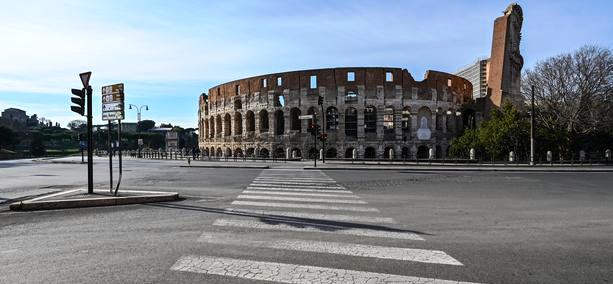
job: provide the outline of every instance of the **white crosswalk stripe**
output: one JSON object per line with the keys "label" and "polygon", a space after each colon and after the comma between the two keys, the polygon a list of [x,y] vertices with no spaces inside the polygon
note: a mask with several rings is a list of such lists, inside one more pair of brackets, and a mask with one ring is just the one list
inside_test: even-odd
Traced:
{"label": "white crosswalk stripe", "polygon": [[332,199],[310,198],[289,197],[277,196],[253,195],[240,195],[236,198],[239,199],[261,200],[284,201],[292,201],[305,202],[324,203],[328,203],[351,204],[366,204],[366,202],[361,200],[344,200]]}
{"label": "white crosswalk stripe", "polygon": [[306,222],[290,221],[285,221],[274,224],[275,220],[270,220],[271,224],[252,220],[226,219],[218,219],[212,224],[216,226],[239,227],[266,230],[289,231],[299,232],[320,233],[327,233],[358,236],[365,237],[373,237],[399,239],[421,241],[425,240],[422,237],[416,234],[408,232],[386,231],[366,229],[352,228],[347,227],[323,224],[318,224]]}
{"label": "white crosswalk stripe", "polygon": [[201,256],[188,255],[180,258],[171,268],[171,270],[235,277],[251,280],[258,280],[285,283],[354,283],[358,284],[379,283],[431,284],[472,284],[469,282],[462,282],[420,277],[398,275],[370,272],[341,269],[312,266],[269,262],[227,258],[223,257]]}
{"label": "white crosswalk stripe", "polygon": [[323,197],[335,197],[350,198],[354,198],[356,199],[360,197],[354,195],[338,194],[316,193],[291,192],[277,191],[254,190],[246,190],[241,193],[245,194],[274,195],[296,196],[300,196]]}
{"label": "white crosswalk stripe", "polygon": [[284,203],[270,202],[248,201],[237,200],[230,203],[233,205],[238,205],[260,207],[285,208],[313,209],[340,211],[366,212],[380,212],[377,208],[362,207],[354,206],[330,205],[312,204],[292,203],[282,202]]}
{"label": "white crosswalk stripe", "polygon": [[298,188],[278,187],[274,187],[256,186],[248,186],[247,189],[250,190],[268,190],[287,191],[308,192],[312,192],[333,193],[346,193],[351,194],[352,192],[348,190],[344,190],[322,189],[306,188],[302,187]]}
{"label": "white crosswalk stripe", "polygon": [[460,262],[443,252],[436,250],[414,249],[407,248],[378,246],[333,242],[328,242],[307,240],[289,239],[261,239],[255,240],[227,233],[222,233],[204,232],[197,241],[209,243],[232,245],[240,245],[256,247],[262,247],[274,249],[293,250],[306,252],[338,254],[351,256],[375,258],[438,264],[454,265],[461,266]]}
{"label": "white crosswalk stripe", "polygon": [[290,217],[310,219],[314,219],[334,221],[345,222],[374,223],[380,224],[378,223],[392,224],[396,223],[393,218],[385,217],[365,216],[353,215],[331,214],[314,213],[306,212],[285,211],[265,210],[243,209],[229,208],[225,208],[226,211],[241,213],[276,216],[283,217]]}

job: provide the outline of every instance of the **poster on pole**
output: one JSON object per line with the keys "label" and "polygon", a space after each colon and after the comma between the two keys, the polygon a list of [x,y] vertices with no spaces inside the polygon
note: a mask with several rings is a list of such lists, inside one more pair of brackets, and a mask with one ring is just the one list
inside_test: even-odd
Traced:
{"label": "poster on pole", "polygon": [[122,83],[102,87],[102,120],[123,120],[125,116],[124,91],[124,84]]}

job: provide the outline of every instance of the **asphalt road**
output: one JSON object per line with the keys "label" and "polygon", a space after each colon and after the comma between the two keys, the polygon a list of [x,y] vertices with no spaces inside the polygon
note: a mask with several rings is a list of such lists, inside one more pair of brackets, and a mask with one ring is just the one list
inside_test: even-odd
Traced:
{"label": "asphalt road", "polygon": [[[486,283],[613,283],[613,174],[606,173],[411,172],[403,171],[306,171],[299,168],[304,164],[275,163],[270,170],[249,169],[184,168],[185,162],[135,160],[127,159],[122,188],[179,192],[184,200],[170,203],[31,212],[10,212],[6,201],[60,190],[84,187],[85,165],[34,163],[30,161],[0,162],[0,283],[254,283],[282,282],[295,283],[376,282],[417,283],[447,283],[441,280]],[[107,188],[108,164],[96,159],[96,187]]]}

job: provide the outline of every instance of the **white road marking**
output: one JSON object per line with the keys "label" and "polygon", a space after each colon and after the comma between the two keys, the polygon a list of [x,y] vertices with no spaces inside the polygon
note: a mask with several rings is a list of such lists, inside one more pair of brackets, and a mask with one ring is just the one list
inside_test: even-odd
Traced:
{"label": "white road marking", "polygon": [[282,179],[278,179],[276,180],[253,180],[252,183],[280,183],[284,184],[301,185],[332,185],[336,183],[334,182],[326,182],[306,181],[289,181]]}
{"label": "white road marking", "polygon": [[250,201],[246,201],[236,200],[230,204],[234,205],[253,206],[258,207],[288,208],[316,209],[327,210],[343,211],[366,212],[380,212],[377,208],[361,207],[348,206],[330,205],[311,204],[295,203],[288,203],[266,202]]}
{"label": "white road marking", "polygon": [[311,192],[332,193],[343,193],[352,194],[352,192],[347,190],[334,190],[322,189],[300,188],[296,188],[278,187],[274,187],[254,186],[249,186],[245,189],[250,190],[269,190],[286,191],[307,192]]}
{"label": "white road marking", "polygon": [[334,180],[312,179],[306,179],[286,178],[265,178],[257,177],[253,180],[258,181],[265,181],[286,182],[293,182],[310,183],[314,182],[315,183],[335,183],[335,181]]}
{"label": "white road marking", "polygon": [[[212,225],[217,226],[237,227],[258,229],[303,232],[328,233],[347,235],[352,235],[366,237],[372,237],[387,238],[424,241],[424,239],[420,236],[416,234],[408,232],[383,231],[377,230],[353,228],[324,224],[317,224],[306,222],[283,221],[283,223],[272,224],[264,223],[260,221],[231,219],[217,219]],[[275,222],[274,220],[270,220],[270,222]]]}
{"label": "white road marking", "polygon": [[256,280],[298,284],[315,283],[354,283],[358,284],[379,283],[436,284],[474,284],[476,283],[454,281],[428,278],[361,271],[311,266],[248,260],[220,257],[187,255],[180,258],[170,269],[176,271],[180,271],[240,278],[250,280]]}
{"label": "white road marking", "polygon": [[293,192],[275,191],[253,190],[245,190],[241,193],[246,194],[254,194],[275,195],[298,196],[302,196],[325,197],[335,197],[352,198],[359,199],[359,196],[353,195],[341,194],[337,194],[315,193],[307,193]]}
{"label": "white road marking", "polygon": [[256,186],[273,187],[302,188],[323,189],[341,190],[346,189],[345,187],[341,186],[329,186],[309,185],[290,185],[281,183],[277,184],[269,183],[251,183],[250,186]]}
{"label": "white road marking", "polygon": [[277,196],[253,195],[240,195],[236,198],[239,199],[262,200],[283,201],[306,202],[323,203],[327,203],[350,204],[367,204],[367,202],[362,200],[344,200],[334,199],[312,198],[289,197]]}
{"label": "white road marking", "polygon": [[367,245],[348,243],[318,241],[314,240],[286,239],[250,239],[241,235],[225,233],[204,232],[198,239],[199,242],[228,245],[259,247],[275,249],[301,251],[306,252],[325,253],[352,256],[395,260],[450,265],[462,266],[463,264],[442,251],[436,250],[418,249]]}
{"label": "white road marking", "polygon": [[224,210],[228,211],[240,213],[254,214],[267,215],[273,215],[281,217],[290,217],[312,219],[317,219],[334,221],[347,222],[374,223],[379,224],[381,223],[392,224],[396,223],[393,218],[385,217],[363,216],[350,215],[328,214],[301,212],[278,211],[268,210],[237,209],[231,208],[227,208]]}

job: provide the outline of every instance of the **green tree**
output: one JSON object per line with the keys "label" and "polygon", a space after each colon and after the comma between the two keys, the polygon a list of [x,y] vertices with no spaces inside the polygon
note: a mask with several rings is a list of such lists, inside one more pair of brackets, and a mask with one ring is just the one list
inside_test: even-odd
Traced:
{"label": "green tree", "polygon": [[2,126],[0,126],[0,150],[4,148],[12,148],[17,142],[17,140],[16,133],[14,132],[9,128]]}
{"label": "green tree", "polygon": [[142,132],[147,131],[155,127],[155,122],[151,120],[143,120],[137,123],[137,130],[138,132]]}
{"label": "green tree", "polygon": [[452,141],[452,145],[450,150],[450,154],[456,157],[467,157],[470,149],[473,148],[479,153],[485,153],[491,160],[504,159],[511,150],[517,153],[526,153],[529,141],[529,122],[526,116],[520,113],[516,108],[509,104],[506,104],[500,109],[493,110],[489,120],[482,122],[477,129],[466,129],[463,134]]}

